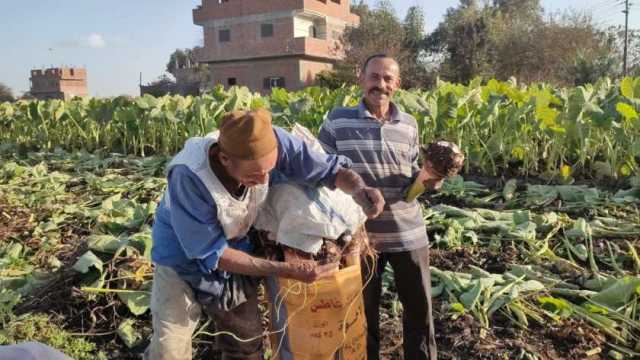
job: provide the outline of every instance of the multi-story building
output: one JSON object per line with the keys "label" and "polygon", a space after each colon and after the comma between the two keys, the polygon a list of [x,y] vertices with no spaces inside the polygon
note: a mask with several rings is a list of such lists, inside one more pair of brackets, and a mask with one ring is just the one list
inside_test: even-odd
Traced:
{"label": "multi-story building", "polygon": [[350,12],[350,0],[202,0],[202,5],[193,10],[194,23],[203,27],[204,33],[204,47],[196,53],[198,61],[209,64],[213,83],[227,86],[238,85],[246,86],[254,91],[267,92],[274,87],[280,87],[292,90],[300,89],[311,84],[320,71],[332,69],[334,62],[345,55],[340,46],[340,38],[346,26],[358,26],[360,17]]}
{"label": "multi-story building", "polygon": [[30,92],[33,97],[40,99],[55,99],[68,100],[76,96],[88,96],[87,83],[87,76],[86,69],[82,68],[73,68],[61,67],[59,68],[49,68],[44,70],[38,69],[31,70],[30,85]]}

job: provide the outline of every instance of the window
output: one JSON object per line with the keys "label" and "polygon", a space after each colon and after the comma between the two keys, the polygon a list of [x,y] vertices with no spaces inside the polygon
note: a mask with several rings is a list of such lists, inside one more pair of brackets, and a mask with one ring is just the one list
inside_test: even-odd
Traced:
{"label": "window", "polygon": [[313,38],[318,38],[318,34],[317,29],[315,25],[311,26],[311,34]]}
{"label": "window", "polygon": [[261,37],[264,38],[269,37],[273,37],[274,30],[273,28],[273,24],[271,23],[264,23],[266,24],[261,24]]}
{"label": "window", "polygon": [[340,0],[330,0],[333,2],[337,4],[340,4]]}
{"label": "window", "polygon": [[237,79],[234,77],[232,77],[227,79],[227,84],[228,86],[232,86],[237,85]]}
{"label": "window", "polygon": [[219,42],[230,42],[230,29],[222,29],[220,30],[219,31]]}
{"label": "window", "polygon": [[268,78],[264,78],[264,89],[280,88],[285,88],[285,78],[283,77],[266,77]]}
{"label": "window", "polygon": [[74,76],[74,69],[70,69],[70,75],[73,76]]}

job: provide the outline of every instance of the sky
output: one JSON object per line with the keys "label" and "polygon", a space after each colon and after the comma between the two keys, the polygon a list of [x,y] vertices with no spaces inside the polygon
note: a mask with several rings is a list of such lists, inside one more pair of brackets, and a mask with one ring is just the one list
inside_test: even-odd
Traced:
{"label": "sky", "polygon": [[[193,24],[191,10],[200,4],[202,0],[23,0],[19,1],[0,1],[0,82],[9,86],[17,96],[28,90],[30,69],[64,65],[87,67],[89,92],[93,96],[139,95],[138,85],[141,72],[143,84],[153,80],[162,74],[169,56],[176,48],[192,47],[202,43],[202,28]],[[546,11],[554,12],[569,8],[593,12],[594,20],[603,25],[624,24],[621,0],[541,0]],[[427,31],[433,30],[441,20],[448,7],[456,7],[459,0],[392,0],[399,17],[403,18],[409,6],[420,5],[425,10]],[[630,28],[640,28],[640,1],[630,11]],[[375,4],[377,0],[368,0],[368,4]]]}

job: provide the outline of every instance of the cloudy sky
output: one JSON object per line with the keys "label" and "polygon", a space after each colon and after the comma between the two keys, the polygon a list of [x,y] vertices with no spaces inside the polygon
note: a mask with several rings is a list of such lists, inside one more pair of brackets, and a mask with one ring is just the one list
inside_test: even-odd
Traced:
{"label": "cloudy sky", "polygon": [[[109,96],[125,94],[137,95],[140,72],[144,83],[153,80],[162,74],[169,55],[174,49],[194,46],[202,42],[202,29],[192,23],[191,10],[200,4],[202,0],[112,0],[108,1],[88,0],[22,0],[18,2],[0,1],[0,81],[12,88],[16,96],[29,89],[29,69],[62,65],[83,66],[87,68],[90,94],[97,96]],[[596,21],[604,25],[624,23],[620,0],[542,0],[543,5],[547,11],[557,11],[571,7],[592,12]],[[426,27],[430,30],[436,26],[448,8],[458,4],[458,0],[392,0],[399,16],[403,17],[407,8],[413,5],[422,5],[426,14]],[[640,28],[640,5],[632,8],[630,20],[633,28]],[[368,0],[372,5],[376,0]]]}

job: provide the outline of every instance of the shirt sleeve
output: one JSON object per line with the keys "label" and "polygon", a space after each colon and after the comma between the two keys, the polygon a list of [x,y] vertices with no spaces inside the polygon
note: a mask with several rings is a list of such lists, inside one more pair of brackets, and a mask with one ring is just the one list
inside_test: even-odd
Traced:
{"label": "shirt sleeve", "polygon": [[327,153],[332,154],[336,154],[337,152],[335,133],[335,131],[332,127],[330,121],[326,118],[320,129],[318,139],[323,148]]}
{"label": "shirt sleeve", "polygon": [[188,258],[196,261],[201,272],[210,273],[217,269],[219,260],[228,245],[228,241],[217,216],[217,209],[212,197],[198,177],[184,165],[177,165],[170,173],[168,179],[168,190],[170,198],[171,208],[170,214],[171,224],[181,246]]}
{"label": "shirt sleeve", "polygon": [[416,178],[421,169],[420,159],[420,143],[418,133],[416,130],[412,139],[411,146],[411,155],[412,177]]}
{"label": "shirt sleeve", "polygon": [[324,154],[320,152],[314,151],[308,147],[306,143],[280,128],[273,127],[279,142],[279,151],[276,169],[289,180],[294,182],[312,186],[324,186],[334,189],[336,175],[340,168],[351,168],[351,161],[343,156],[331,154]]}

